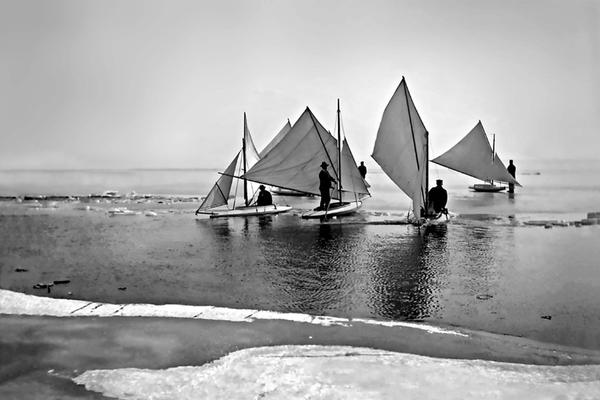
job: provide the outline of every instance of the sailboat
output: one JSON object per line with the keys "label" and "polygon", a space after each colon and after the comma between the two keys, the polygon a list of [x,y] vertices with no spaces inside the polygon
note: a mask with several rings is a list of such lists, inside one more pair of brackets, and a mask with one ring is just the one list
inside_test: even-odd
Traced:
{"label": "sailboat", "polygon": [[[251,202],[252,198],[248,199],[248,184],[247,180],[243,179],[243,184],[244,206],[236,206],[236,190],[232,193],[232,186],[234,177],[242,174],[259,160],[260,156],[255,146],[248,128],[246,115],[244,112],[244,135],[242,139],[242,147],[214,185],[199,207],[196,211],[196,215],[203,214],[207,214],[212,218],[242,216],[256,216],[282,213],[291,210],[290,206],[277,205],[275,204],[262,206],[252,205]],[[233,197],[233,203],[232,207],[227,206],[231,197]]]}
{"label": "sailboat", "polygon": [[480,184],[474,184],[471,188],[476,191],[481,192],[498,192],[506,189],[506,186],[501,185],[497,185],[493,182],[504,182],[522,186],[508,173],[507,169],[495,151],[495,134],[493,138],[493,144],[491,146],[480,120],[471,131],[461,140],[457,144],[441,155],[432,160],[432,162],[484,181],[486,183]]}
{"label": "sailboat", "polygon": [[[370,194],[356,167],[355,161],[346,139],[341,142],[341,136],[339,128],[337,140],[324,128],[308,107],[285,136],[267,153],[241,177],[248,180],[281,188],[314,195],[320,195],[318,174],[321,162],[326,161],[332,168],[331,174],[338,184],[331,197],[338,202],[332,202],[327,210],[314,209],[303,214],[302,218],[322,218],[349,214],[358,210],[362,204],[362,199]],[[354,197],[353,201],[343,201],[344,194]],[[339,118],[339,102],[338,104],[338,122]]]}
{"label": "sailboat", "polygon": [[412,209],[408,216],[408,221],[417,225],[440,218],[443,213],[436,213],[428,210],[428,140],[429,135],[413,102],[404,77],[400,83],[385,109],[379,126],[372,157],[392,181],[408,196],[412,199]]}

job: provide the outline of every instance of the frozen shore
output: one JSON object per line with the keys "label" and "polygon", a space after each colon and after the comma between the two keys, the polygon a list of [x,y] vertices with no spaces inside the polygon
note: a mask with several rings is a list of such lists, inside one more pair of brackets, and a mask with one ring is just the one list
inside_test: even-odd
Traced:
{"label": "frozen shore", "polygon": [[[461,329],[438,328],[420,323],[380,323],[294,314],[277,313],[210,307],[206,308],[175,305],[115,305],[39,297],[3,290],[0,294],[0,324],[2,328],[2,360],[0,395],[4,398],[74,398],[102,398],[99,393],[120,398],[192,398],[203,393],[210,398],[304,398],[309,394],[315,398],[347,398],[351,397],[388,398],[401,389],[408,398],[436,398],[442,393],[452,394],[449,398],[483,398],[518,398],[520,394],[532,393],[540,398],[555,397],[593,399],[600,395],[600,352],[533,341],[522,338]],[[199,309],[205,311],[203,318],[194,317]],[[113,313],[120,308],[125,316]]]}

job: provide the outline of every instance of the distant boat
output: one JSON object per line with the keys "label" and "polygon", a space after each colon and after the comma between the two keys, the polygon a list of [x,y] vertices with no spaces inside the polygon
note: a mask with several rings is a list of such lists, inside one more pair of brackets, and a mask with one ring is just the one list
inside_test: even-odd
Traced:
{"label": "distant boat", "polygon": [[508,172],[505,166],[495,151],[495,135],[491,146],[480,120],[473,129],[461,140],[457,144],[441,155],[432,160],[432,162],[481,180],[485,182],[481,184],[474,184],[471,188],[476,191],[481,192],[498,192],[506,189],[506,186],[494,184],[498,182],[510,183],[521,186]]}
{"label": "distant boat", "polygon": [[392,181],[408,196],[412,199],[412,209],[408,216],[409,222],[419,225],[437,220],[444,214],[428,210],[428,133],[413,102],[404,77],[386,107],[382,116],[375,143],[372,157]]}
{"label": "distant boat", "polygon": [[[247,124],[246,114],[244,112],[244,135],[242,141],[242,148],[238,153],[206,196],[196,212],[196,215],[201,214],[207,214],[212,218],[242,216],[256,216],[282,213],[291,210],[291,206],[284,206],[275,204],[264,206],[251,205],[251,199],[248,198],[248,184],[246,179],[243,179],[244,205],[238,207],[235,203],[236,200],[235,189],[232,194],[232,186],[234,178],[245,172],[248,168],[256,163],[260,158],[253,141],[249,130]],[[229,208],[228,203],[230,198],[233,198],[233,205]]]}
{"label": "distant boat", "polygon": [[[242,177],[252,181],[278,187],[283,189],[315,195],[320,195],[318,174],[320,170],[320,164],[325,160],[331,167],[331,174],[338,184],[330,198],[339,202],[332,202],[327,210],[314,209],[303,214],[302,218],[322,218],[349,214],[355,212],[362,204],[362,199],[370,194],[364,182],[358,171],[346,139],[339,146],[341,135],[338,127],[338,141],[333,137],[320,123],[308,107],[287,133]],[[353,201],[343,201],[343,194],[354,196]]]}

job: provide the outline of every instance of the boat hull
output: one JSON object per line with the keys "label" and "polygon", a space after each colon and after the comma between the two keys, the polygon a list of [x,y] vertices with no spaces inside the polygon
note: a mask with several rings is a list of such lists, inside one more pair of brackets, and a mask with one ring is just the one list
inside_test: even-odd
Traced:
{"label": "boat hull", "polygon": [[205,213],[211,218],[243,217],[248,216],[257,216],[278,214],[286,212],[292,209],[292,206],[272,205],[267,206],[259,206],[237,207],[233,209],[216,210],[211,212]]}
{"label": "boat hull", "polygon": [[490,184],[474,184],[474,185],[470,187],[472,189],[477,192],[498,192],[502,191],[506,189],[506,186],[501,186]]}
{"label": "boat hull", "polygon": [[361,207],[362,203],[361,200],[357,202],[353,202],[343,203],[340,206],[340,203],[332,203],[327,211],[323,210],[316,209],[302,214],[302,218],[304,219],[323,218],[327,218],[335,216],[339,216],[351,214],[357,211]]}

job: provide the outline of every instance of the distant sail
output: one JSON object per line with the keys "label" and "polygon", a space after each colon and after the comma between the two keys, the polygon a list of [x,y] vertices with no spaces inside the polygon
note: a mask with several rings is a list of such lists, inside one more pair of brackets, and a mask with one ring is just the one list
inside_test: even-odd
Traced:
{"label": "distant sail", "polygon": [[507,171],[505,166],[497,154],[494,153],[480,120],[473,129],[460,141],[446,152],[432,160],[432,162],[484,181],[495,181],[511,183],[521,186]]}
{"label": "distant sail", "polygon": [[217,207],[222,206],[227,204],[231,190],[232,182],[234,178],[239,157],[241,152],[238,153],[221,176],[217,181],[208,194],[198,209],[199,210],[206,210]]}
{"label": "distant sail", "polygon": [[[338,170],[338,156],[337,141],[320,123],[308,107],[291,128],[271,150],[264,155],[243,177],[249,180],[269,185],[316,195],[320,194],[318,175],[320,171],[320,164],[324,161],[329,164],[329,171],[333,178],[339,181]],[[352,175],[355,173],[360,177],[354,164],[351,169],[344,171],[342,181],[348,179],[354,185]],[[335,199],[340,199],[337,190],[331,197]],[[368,192],[365,187],[358,190]]]}
{"label": "distant sail", "polygon": [[419,218],[424,207],[427,194],[427,182],[428,160],[427,137],[428,133],[416,109],[409,92],[404,77],[400,83],[384,111],[377,135],[372,156],[394,183],[413,200],[413,218]]}
{"label": "distant sail", "polygon": [[259,154],[260,159],[261,158],[266,154],[288,133],[291,128],[291,125],[289,119],[286,123],[277,134],[267,145]]}
{"label": "distant sail", "polygon": [[369,195],[369,192],[364,180],[358,170],[356,162],[346,139],[344,137],[342,144],[342,188],[343,192],[349,192],[356,193],[359,198]]}

